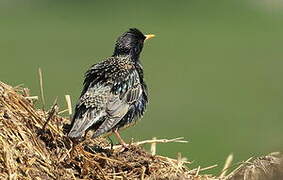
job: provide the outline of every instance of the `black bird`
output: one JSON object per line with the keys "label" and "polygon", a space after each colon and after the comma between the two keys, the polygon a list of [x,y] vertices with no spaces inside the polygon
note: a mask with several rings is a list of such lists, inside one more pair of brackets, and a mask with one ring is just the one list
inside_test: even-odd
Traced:
{"label": "black bird", "polygon": [[139,59],[143,46],[145,40],[155,37],[153,34],[145,35],[139,30],[135,28],[131,28],[117,39],[113,55],[101,62],[92,66],[86,73],[82,93],[76,106],[74,115],[72,119],[71,128],[68,134],[69,138],[81,140],[88,130],[92,129],[95,131],[93,135],[94,138],[106,133],[114,132],[119,142],[124,146],[126,145],[118,132],[119,129],[127,127],[135,123],[144,114],[148,100],[148,96],[147,87],[144,81],[143,68]]}

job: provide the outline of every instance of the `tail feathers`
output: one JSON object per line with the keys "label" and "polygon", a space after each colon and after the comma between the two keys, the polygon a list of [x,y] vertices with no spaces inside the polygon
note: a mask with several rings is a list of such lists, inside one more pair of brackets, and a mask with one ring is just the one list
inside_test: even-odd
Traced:
{"label": "tail feathers", "polygon": [[82,138],[85,133],[85,131],[78,131],[74,129],[70,129],[72,130],[68,133],[68,137],[73,138]]}
{"label": "tail feathers", "polygon": [[84,136],[85,132],[85,130],[87,129],[83,128],[83,119],[75,119],[74,121],[76,122],[74,123],[72,128],[71,129],[68,134],[68,137],[73,138],[80,138]]}
{"label": "tail feathers", "polygon": [[100,119],[102,115],[102,113],[98,114],[100,115],[93,116],[95,115],[91,112],[87,112],[81,117],[83,118],[78,118],[74,120],[74,123],[72,128],[68,134],[68,137],[73,138],[79,138],[83,137],[87,129],[90,127]]}
{"label": "tail feathers", "polygon": [[92,137],[94,138],[99,136],[110,131],[121,119],[122,118],[118,117],[116,118],[106,119],[95,132]]}

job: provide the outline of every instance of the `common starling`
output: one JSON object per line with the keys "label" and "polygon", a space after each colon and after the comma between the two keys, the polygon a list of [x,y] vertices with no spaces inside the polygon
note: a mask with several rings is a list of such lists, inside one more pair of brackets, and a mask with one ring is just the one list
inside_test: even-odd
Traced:
{"label": "common starling", "polygon": [[119,134],[118,130],[129,126],[133,124],[144,114],[148,100],[148,96],[147,87],[144,80],[143,68],[139,58],[143,47],[144,41],[154,37],[154,34],[145,35],[139,30],[135,28],[131,28],[117,39],[113,55],[101,62],[92,66],[85,74],[84,86],[80,97],[76,106],[74,115],[72,119],[71,128],[68,134],[69,137],[73,139],[81,139],[90,129],[94,130],[93,138],[97,137],[103,134],[113,132],[116,136],[119,143],[125,146],[125,143]]}

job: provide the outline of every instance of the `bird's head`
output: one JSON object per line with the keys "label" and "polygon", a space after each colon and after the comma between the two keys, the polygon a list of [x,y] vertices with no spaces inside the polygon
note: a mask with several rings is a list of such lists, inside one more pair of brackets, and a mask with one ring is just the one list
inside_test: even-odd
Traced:
{"label": "bird's head", "polygon": [[140,54],[143,48],[143,45],[145,40],[153,38],[156,35],[151,34],[147,35],[145,35],[139,30],[135,28],[131,28],[117,39],[114,51],[114,56],[123,55],[129,55],[131,56],[133,60],[138,60]]}

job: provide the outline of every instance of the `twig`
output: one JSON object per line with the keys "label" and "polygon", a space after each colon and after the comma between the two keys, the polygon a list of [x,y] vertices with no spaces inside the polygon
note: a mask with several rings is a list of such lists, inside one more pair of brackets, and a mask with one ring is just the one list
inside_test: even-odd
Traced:
{"label": "twig", "polygon": [[144,166],[142,167],[141,180],[144,180],[146,168]]}
{"label": "twig", "polygon": [[47,119],[42,128],[42,130],[44,130],[49,121],[57,114],[55,113],[58,113],[57,96],[56,98],[51,109]]}
{"label": "twig", "polygon": [[133,145],[137,145],[137,146],[139,145],[151,143],[166,143],[175,142],[182,143],[186,143],[189,141],[181,140],[185,138],[183,137],[177,137],[179,138],[169,139],[159,139],[147,140],[134,143],[133,144]]}
{"label": "twig", "polygon": [[208,170],[214,168],[218,166],[217,164],[203,168],[200,169],[200,171],[203,171]]}
{"label": "twig", "polygon": [[240,166],[239,166],[229,174],[225,177],[228,178],[232,176],[241,168],[248,163],[249,163],[250,160],[254,158],[252,157],[251,157],[245,161],[240,163]]}
{"label": "twig", "polygon": [[[153,156],[156,154],[156,142],[152,142],[154,143],[151,143],[151,147],[150,151]],[[157,140],[157,138],[155,137],[153,137],[152,140]]]}
{"label": "twig", "polygon": [[187,162],[187,158],[181,156],[183,155],[179,152],[177,154],[177,162],[178,168],[181,168],[185,162],[186,164]]}
{"label": "twig", "polygon": [[30,92],[28,88],[23,88],[22,92],[23,90],[23,96],[25,97],[29,97],[30,96]]}
{"label": "twig", "polygon": [[38,96],[30,96],[26,97],[23,98],[33,100],[38,100]]}
{"label": "twig", "polygon": [[197,177],[200,171],[200,166],[198,166],[195,176],[196,177]]}
{"label": "twig", "polygon": [[69,109],[64,109],[66,110],[63,110],[57,113],[60,114],[70,111],[69,110]]}
{"label": "twig", "polygon": [[219,177],[221,178],[225,177],[225,173],[226,174],[229,167],[230,167],[233,160],[233,155],[231,152],[231,155],[230,153],[226,159],[224,166]]}
{"label": "twig", "polygon": [[[185,138],[183,137],[177,137],[179,138],[169,139],[158,139],[146,140],[133,143],[131,144],[137,146],[145,144],[160,143],[166,143],[175,142],[182,143],[186,143],[189,141],[181,140]],[[115,145],[117,146],[113,146],[113,149],[121,148],[123,146],[121,145]]]}
{"label": "twig", "polygon": [[[163,160],[164,160],[165,163],[165,160],[167,164],[167,161],[171,161],[175,163],[178,163],[178,160],[172,158],[166,157],[159,155],[155,155],[155,157],[159,158]],[[193,163],[191,162],[187,161],[183,159],[182,158],[182,163],[189,164]]]}
{"label": "twig", "polygon": [[67,104],[69,115],[72,115],[72,107],[70,95],[65,95],[65,97]]}
{"label": "twig", "polygon": [[198,171],[198,168],[194,169],[189,171],[189,173],[194,173],[195,170],[196,172],[199,171],[199,172],[207,170],[214,168],[218,166],[217,164],[203,168],[200,168]]}
{"label": "twig", "polygon": [[41,98],[43,105],[43,111],[45,108],[45,101],[43,87],[43,79],[42,72],[41,68],[38,68],[39,78],[40,86]]}

